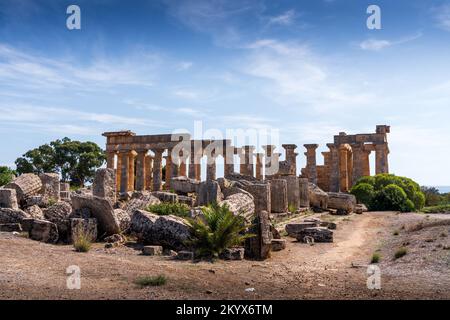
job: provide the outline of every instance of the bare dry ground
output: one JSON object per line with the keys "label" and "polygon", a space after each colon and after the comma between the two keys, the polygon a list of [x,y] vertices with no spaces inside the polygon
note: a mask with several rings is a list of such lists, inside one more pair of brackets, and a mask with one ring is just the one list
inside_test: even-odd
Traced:
{"label": "bare dry ground", "polygon": [[[167,257],[143,257],[137,247],[132,245],[106,250],[100,242],[88,253],[76,253],[71,246],[50,245],[5,233],[0,234],[0,299],[450,299],[450,215],[397,214],[393,212],[370,213],[345,217],[337,217],[326,215],[315,215],[325,219],[332,220],[338,224],[334,243],[309,245],[298,243],[294,239],[288,238],[287,250],[273,253],[271,259],[264,261],[219,261],[214,263],[202,262],[198,263],[175,261]],[[381,290],[367,290],[367,266],[374,252],[381,254],[379,266],[381,270]],[[81,269],[81,290],[66,289],[66,267],[77,264]],[[164,274],[168,280],[165,286],[142,288],[133,283],[140,276],[152,276]],[[394,254],[403,245],[409,252],[403,257],[394,261]],[[253,287],[254,291],[245,291]]]}

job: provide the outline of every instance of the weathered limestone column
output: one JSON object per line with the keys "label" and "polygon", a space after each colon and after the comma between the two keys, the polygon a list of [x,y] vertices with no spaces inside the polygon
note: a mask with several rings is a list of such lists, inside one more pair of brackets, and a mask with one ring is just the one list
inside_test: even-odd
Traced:
{"label": "weathered limestone column", "polygon": [[347,192],[348,190],[348,166],[347,162],[348,158],[348,151],[346,146],[342,145],[339,148],[339,171],[340,187],[340,191],[343,192]]}
{"label": "weathered limestone column", "polygon": [[161,190],[162,182],[162,155],[164,151],[164,149],[154,149],[153,151],[155,155],[154,157],[153,164],[153,191],[159,191]]}
{"label": "weathered limestone column", "polygon": [[285,150],[286,156],[286,160],[290,165],[290,172],[288,173],[295,175],[297,174],[296,158],[298,154],[294,151],[297,147],[297,145],[293,144],[283,144],[282,146]]}
{"label": "weathered limestone column", "polygon": [[114,169],[115,152],[107,152],[107,168]]}
{"label": "weathered limestone column", "polygon": [[135,188],[135,158],[137,154],[135,151],[130,151],[129,154],[129,164],[128,171],[129,169],[128,178],[128,191],[133,191]]}
{"label": "weathered limestone column", "polygon": [[181,160],[178,173],[179,173],[179,176],[183,176],[186,177],[187,175],[187,159],[184,158],[182,159]]}
{"label": "weathered limestone column", "polygon": [[316,149],[318,148],[318,144],[305,144],[304,146],[307,150],[307,152],[305,153],[307,161],[306,164],[306,169],[309,180],[311,182],[317,185],[317,171],[316,164],[317,166],[316,159]]}
{"label": "weathered limestone column", "polygon": [[145,179],[147,174],[146,169],[145,163],[146,157],[148,150],[139,150],[137,151],[136,170],[136,190],[141,191],[145,190]]}
{"label": "weathered limestone column", "polygon": [[329,177],[330,181],[329,182],[330,192],[339,192],[339,158],[338,149],[335,145],[330,143],[331,144],[327,144],[327,146],[330,150],[330,158],[329,173]]}
{"label": "weathered limestone column", "polygon": [[271,211],[275,213],[283,213],[287,212],[288,208],[287,182],[283,179],[272,179],[270,182],[271,205]]}
{"label": "weathered limestone column", "polygon": [[353,179],[353,152],[351,148],[350,146],[347,152],[347,176],[348,186],[348,190],[351,188]]}
{"label": "weathered limestone column", "polygon": [[353,146],[352,144],[353,160],[353,168],[351,185],[349,187],[353,185],[364,175],[363,172],[363,159],[364,145],[360,144],[354,144]]}
{"label": "weathered limestone column", "polygon": [[389,173],[388,159],[388,155],[389,151],[387,143],[380,145],[375,145],[376,157],[376,174],[387,173]]}
{"label": "weathered limestone column", "polygon": [[117,161],[116,178],[116,186],[118,191],[122,190],[121,189],[121,181],[122,163],[122,157],[121,153],[118,153],[117,157]]}
{"label": "weathered limestone column", "polygon": [[207,176],[206,179],[207,181],[216,180],[216,160],[217,156],[215,153],[215,151],[211,151],[211,154],[207,154],[207,165],[206,172]]}
{"label": "weathered limestone column", "polygon": [[275,145],[265,145],[261,147],[265,150],[265,177],[266,179],[271,176],[275,175],[278,171],[278,160],[274,154],[274,151],[276,147]]}
{"label": "weathered limestone column", "polygon": [[371,150],[364,149],[362,153],[362,168],[363,176],[370,176],[370,158]]}
{"label": "weathered limestone column", "polygon": [[172,155],[172,149],[169,149],[168,152],[171,158],[170,157],[171,163],[171,168],[169,182],[169,187],[170,185],[170,180],[171,178],[179,176],[179,168],[181,160],[180,155],[178,155],[178,157]]}
{"label": "weathered limestone column", "polygon": [[231,146],[231,141],[227,140],[226,143],[224,153],[224,177],[226,178],[230,176],[230,175],[234,173],[234,148],[235,147]]}
{"label": "weathered limestone column", "polygon": [[243,147],[245,155],[244,154],[245,164],[245,174],[249,176],[254,176],[254,162],[253,155],[255,148],[254,146],[250,146],[248,145]]}
{"label": "weathered limestone column", "polygon": [[167,190],[170,188],[170,178],[171,180],[173,166],[172,165],[172,158],[170,154],[170,149],[167,156],[164,156],[165,162],[165,180],[164,189]]}
{"label": "weathered limestone column", "polygon": [[255,175],[256,179],[261,180],[263,180],[263,171],[262,173],[263,161],[264,153],[256,153],[256,160]]}
{"label": "weathered limestone column", "polygon": [[121,165],[121,170],[120,189],[120,193],[125,193],[128,191],[129,181],[129,164],[130,160],[129,151],[120,151]]}
{"label": "weathered limestone column", "polygon": [[247,175],[247,167],[245,161],[245,151],[243,147],[239,147],[241,148],[236,148],[236,153],[239,157],[239,173],[242,175]]}
{"label": "weathered limestone column", "polygon": [[144,161],[145,161],[145,190],[151,190],[152,188],[152,180],[153,162],[153,157],[147,154]]}
{"label": "weathered limestone column", "polygon": [[285,176],[281,176],[280,179],[282,179],[286,181],[287,185],[287,196],[288,206],[294,207],[296,211],[300,206],[300,194],[299,183],[299,179],[297,176],[293,175],[287,175]]}
{"label": "weathered limestone column", "polygon": [[308,207],[310,206],[309,195],[309,190],[308,186],[309,184],[309,180],[306,178],[299,178],[299,191],[300,207]]}

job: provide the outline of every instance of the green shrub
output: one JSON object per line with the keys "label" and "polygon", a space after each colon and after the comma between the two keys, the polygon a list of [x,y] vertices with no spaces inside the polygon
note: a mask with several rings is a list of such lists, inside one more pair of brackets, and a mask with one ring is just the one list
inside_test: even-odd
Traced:
{"label": "green shrub", "polygon": [[407,253],[407,249],[408,248],[402,247],[400,248],[396,251],[394,255],[394,259],[398,259],[406,255]]}
{"label": "green shrub", "polygon": [[146,210],[155,214],[160,215],[173,215],[181,217],[185,217],[185,218],[190,216],[190,209],[188,205],[181,203],[159,203],[161,204],[157,204],[148,206]]}
{"label": "green shrub", "polygon": [[161,286],[166,284],[167,280],[167,278],[163,275],[160,275],[156,276],[145,276],[137,278],[134,282],[136,284],[142,287],[151,286]]}
{"label": "green shrub", "polygon": [[356,184],[351,190],[350,193],[354,195],[359,203],[361,203],[365,204],[368,208],[371,206],[373,199],[375,195],[375,191],[374,187],[370,184],[363,182]]}
{"label": "green shrub", "polygon": [[446,213],[450,212],[450,205],[437,205],[439,206],[435,206],[427,207],[423,208],[422,212],[425,213]]}
{"label": "green shrub", "polygon": [[9,167],[5,166],[0,166],[0,187],[7,184],[11,182],[15,176],[15,171],[11,170]]}
{"label": "green shrub", "polygon": [[382,210],[380,211],[395,210],[406,212],[420,210],[425,205],[425,195],[423,194],[419,185],[411,179],[404,177],[396,176],[392,174],[379,174],[373,177],[361,177],[351,191],[351,193],[355,195],[358,201],[363,203],[371,210]]}
{"label": "green shrub", "polygon": [[242,244],[246,239],[255,235],[243,233],[250,227],[245,223],[245,219],[241,215],[235,216],[229,209],[227,205],[221,206],[215,203],[203,208],[202,209],[202,215],[192,219],[188,219],[191,225],[193,237],[191,243],[195,249],[197,257],[217,258],[225,249]]}
{"label": "green shrub", "polygon": [[371,263],[378,263],[380,261],[381,257],[382,256],[378,253],[374,253],[372,256],[371,261]]}
{"label": "green shrub", "polygon": [[288,211],[291,213],[295,213],[297,210],[296,206],[292,204],[289,204],[288,207]]}

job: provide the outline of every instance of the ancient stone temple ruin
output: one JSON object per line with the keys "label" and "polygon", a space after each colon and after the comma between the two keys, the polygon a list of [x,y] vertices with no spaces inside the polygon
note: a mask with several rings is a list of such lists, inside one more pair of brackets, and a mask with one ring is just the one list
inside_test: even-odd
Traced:
{"label": "ancient stone temple ruin", "polygon": [[[255,146],[247,146],[236,147],[231,145],[231,140],[192,140],[189,134],[174,135],[168,134],[139,136],[130,131],[108,132],[103,134],[106,138],[107,168],[116,169],[117,189],[120,193],[136,190],[147,190],[158,191],[163,189],[170,190],[171,178],[182,176],[201,181],[201,158],[206,156],[206,180],[216,180],[216,161],[219,156],[224,158],[224,178],[235,174],[235,154],[239,160],[239,174],[259,180],[270,180],[274,186],[279,184],[274,180],[285,180],[288,185],[298,184],[297,178],[302,178],[316,185],[325,191],[336,192],[348,192],[352,185],[361,177],[370,175],[370,163],[369,157],[372,151],[376,153],[375,173],[389,173],[388,158],[389,151],[386,134],[390,132],[390,127],[386,125],[377,125],[375,133],[350,135],[342,132],[334,137],[334,142],[327,144],[329,151],[323,152],[324,164],[318,166],[316,158],[317,144],[305,144],[306,166],[301,171],[301,175],[297,177],[297,156],[295,144],[282,144],[285,151],[285,160],[280,161],[281,153],[275,152],[276,145],[263,145],[264,152],[256,152]],[[290,190],[295,189],[294,193],[288,196],[292,202],[297,202],[297,188],[287,188]],[[165,176],[163,177],[163,162],[165,162]]]}
{"label": "ancient stone temple ruin", "polygon": [[334,142],[327,144],[329,151],[323,152],[324,161],[324,165],[317,165],[316,160],[316,154],[317,144],[305,144],[306,152],[306,167],[302,169],[302,176],[307,178],[313,183],[317,185],[324,191],[339,192],[348,192],[358,179],[364,176],[370,176],[370,154],[374,151],[376,155],[375,170],[375,174],[384,173],[389,173],[388,157],[389,151],[387,139],[387,133],[390,133],[390,127],[386,125],[377,125],[375,133],[365,134],[348,135],[344,132],[339,133],[339,135],[334,136]]}

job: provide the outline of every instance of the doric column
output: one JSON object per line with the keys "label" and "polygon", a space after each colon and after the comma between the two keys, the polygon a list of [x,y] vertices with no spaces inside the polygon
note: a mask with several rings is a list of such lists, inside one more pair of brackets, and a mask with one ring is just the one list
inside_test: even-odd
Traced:
{"label": "doric column", "polygon": [[155,155],[153,161],[153,191],[160,191],[161,189],[162,181],[162,155],[164,151],[164,149],[154,149],[153,151]]}
{"label": "doric column", "polygon": [[167,190],[170,188],[170,178],[171,180],[173,166],[172,165],[172,158],[169,149],[169,151],[167,156],[164,156],[165,162],[165,180],[164,189]]}
{"label": "doric column", "polygon": [[230,176],[230,175],[234,173],[234,148],[235,147],[231,146],[231,141],[227,140],[226,143],[224,151],[224,177],[226,178]]}
{"label": "doric column", "polygon": [[341,145],[339,148],[339,171],[340,187],[340,191],[343,192],[347,192],[348,190],[348,162],[347,164],[348,156],[348,151],[346,146]]}
{"label": "doric column", "polygon": [[145,181],[145,190],[151,190],[152,188],[152,180],[153,162],[153,158],[152,156],[147,154],[145,157]]}
{"label": "doric column", "polygon": [[135,158],[137,154],[135,151],[130,151],[129,154],[129,164],[128,171],[129,169],[128,178],[128,191],[133,191],[135,188]]}
{"label": "doric column", "polygon": [[263,161],[264,153],[256,153],[256,162],[255,175],[256,179],[261,180],[263,179],[263,171],[262,173]]}
{"label": "doric column", "polygon": [[121,160],[121,170],[120,193],[125,193],[128,191],[129,179],[129,159],[130,161],[129,151],[120,151],[119,155]]}
{"label": "doric column", "polygon": [[107,168],[114,169],[115,152],[107,152]]}
{"label": "doric column", "polygon": [[370,156],[371,150],[364,149],[362,153],[362,166],[363,176],[370,176]]}
{"label": "doric column", "polygon": [[298,155],[295,151],[295,150],[297,147],[297,145],[293,144],[283,144],[282,146],[285,150],[286,157],[285,157],[287,162],[288,162],[290,167],[289,172],[289,174],[295,175],[297,174],[296,159],[297,155]]}
{"label": "doric column", "polygon": [[238,147],[240,148],[236,148],[236,153],[239,157],[239,173],[242,175],[247,175],[247,167],[245,161],[245,151],[243,147]]}
{"label": "doric column", "polygon": [[362,144],[353,144],[352,146],[353,158],[353,168],[351,185],[349,185],[349,188],[353,185],[364,175],[363,172],[363,159],[364,145]]}
{"label": "doric column", "polygon": [[244,152],[245,170],[246,173],[245,174],[249,176],[254,176],[254,163],[253,154],[255,147],[253,146],[244,146],[243,148]]}
{"label": "doric column", "polygon": [[267,178],[277,173],[279,168],[278,165],[278,160],[274,154],[274,151],[276,147],[275,145],[265,145],[261,147],[265,150],[265,178]]}
{"label": "doric column", "polygon": [[116,190],[119,192],[121,189],[121,181],[122,163],[122,154],[120,153],[118,153],[117,157],[117,161],[116,178]]}
{"label": "doric column", "polygon": [[331,144],[327,144],[327,146],[330,150],[330,154],[329,159],[330,162],[329,167],[329,187],[331,192],[339,192],[339,158],[338,149],[335,145],[330,143]]}
{"label": "doric column", "polygon": [[375,146],[376,156],[376,174],[387,173],[389,173],[388,160],[388,156],[389,150],[387,144],[387,143],[384,144]]}
{"label": "doric column", "polygon": [[147,172],[146,173],[146,168],[145,161],[148,150],[137,150],[136,171],[136,190],[141,191],[145,190],[145,180]]}
{"label": "doric column", "polygon": [[216,178],[216,157],[215,151],[211,151],[210,154],[207,154],[207,166],[206,170],[207,175],[206,180],[208,181],[217,179]]}
{"label": "doric column", "polygon": [[315,184],[317,184],[317,167],[316,158],[316,149],[318,148],[318,144],[305,144],[304,146],[307,150],[306,154],[305,152],[306,158],[306,169],[309,181]]}

